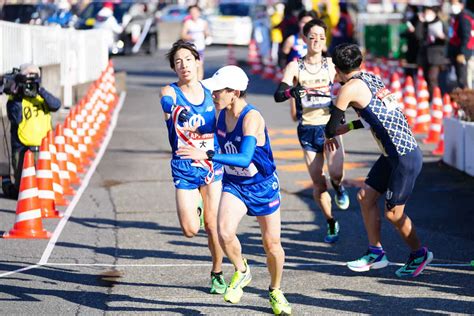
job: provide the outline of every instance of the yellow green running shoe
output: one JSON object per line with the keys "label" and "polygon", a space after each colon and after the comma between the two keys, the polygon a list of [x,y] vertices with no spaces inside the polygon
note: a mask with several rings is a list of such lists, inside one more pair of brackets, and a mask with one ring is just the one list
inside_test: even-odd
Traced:
{"label": "yellow green running shoe", "polygon": [[272,289],[274,290],[269,290],[269,294],[270,302],[272,309],[275,315],[291,315],[291,306],[286,299],[283,292],[279,289]]}
{"label": "yellow green running shoe", "polygon": [[243,259],[246,268],[246,272],[241,272],[237,270],[234,274],[224,296],[224,300],[231,303],[235,304],[239,302],[243,294],[243,288],[249,284],[252,279],[251,273],[246,259]]}
{"label": "yellow green running shoe", "polygon": [[223,294],[226,292],[227,286],[223,275],[222,272],[218,273],[211,272],[211,286],[210,293],[213,294]]}
{"label": "yellow green running shoe", "polygon": [[203,200],[201,195],[199,195],[199,200],[197,208],[197,212],[199,216],[200,220],[200,228],[204,228],[204,209]]}

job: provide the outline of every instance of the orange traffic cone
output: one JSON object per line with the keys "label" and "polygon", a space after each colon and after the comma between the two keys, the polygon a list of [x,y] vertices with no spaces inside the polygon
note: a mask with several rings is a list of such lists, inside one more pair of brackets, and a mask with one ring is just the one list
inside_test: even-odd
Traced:
{"label": "orange traffic cone", "polygon": [[84,170],[85,171],[80,163],[81,162],[81,158],[80,153],[78,149],[79,140],[77,135],[76,135],[75,131],[77,127],[77,123],[74,119],[74,116],[70,113],[75,113],[74,109],[76,108],[74,107],[73,107],[70,112],[68,116],[65,118],[64,127],[64,134],[66,138],[70,138],[71,140],[72,150],[74,158],[74,162],[76,166],[77,172],[78,173],[84,173]]}
{"label": "orange traffic cone", "polygon": [[51,168],[53,175],[53,189],[55,196],[55,205],[67,206],[70,202],[64,198],[64,194],[62,186],[60,180],[60,171],[59,166],[57,162],[56,155],[56,147],[54,144],[54,137],[53,132],[54,131],[50,130],[47,135],[49,144],[49,149],[51,156]]}
{"label": "orange traffic cone", "polygon": [[[445,94],[443,97],[443,105],[444,103],[443,112],[443,117],[446,118],[451,117],[453,113],[453,109],[451,101],[449,94]],[[433,154],[438,156],[442,156],[444,153],[444,125],[442,125],[440,137],[439,141],[437,145],[437,148],[432,151]]]}
{"label": "orange traffic cone", "polygon": [[390,90],[391,92],[395,94],[398,101],[403,111],[404,107],[403,100],[403,98],[400,80],[398,74],[399,73],[394,72],[391,77],[390,83],[391,81]]}
{"label": "orange traffic cone", "polygon": [[432,154],[438,156],[442,156],[444,153],[444,126],[442,126],[441,132],[438,144],[436,148],[432,151]]}
{"label": "orange traffic cone", "polygon": [[67,155],[68,161],[67,166],[70,176],[70,182],[73,184],[80,184],[80,180],[77,174],[78,172],[77,163],[78,165],[78,157],[79,153],[76,153],[76,150],[74,146],[73,139],[74,134],[72,128],[71,130],[71,125],[70,118],[66,117],[63,129],[65,140],[65,151]]}
{"label": "orange traffic cone", "polygon": [[85,142],[85,131],[82,127],[82,123],[83,119],[81,115],[77,115],[76,118],[78,126],[77,125],[76,131],[79,139],[79,143],[78,148],[80,152],[82,160],[81,161],[85,169],[90,165],[91,161],[88,156],[87,154],[87,150],[88,148]]}
{"label": "orange traffic cone", "polygon": [[3,238],[50,238],[51,234],[43,228],[41,216],[40,202],[38,196],[37,182],[35,173],[34,158],[32,152],[28,150],[25,154],[20,185],[20,190],[16,210],[16,217],[14,227],[8,233],[4,233]]}
{"label": "orange traffic cone", "polygon": [[80,179],[77,174],[77,167],[76,163],[75,150],[72,141],[72,139],[68,137],[65,137],[65,150],[67,157],[67,167],[70,177],[70,183],[73,184],[80,184]]}
{"label": "orange traffic cone", "polygon": [[264,70],[262,76],[263,79],[267,79],[272,80],[274,79],[275,72],[273,63],[271,57],[265,65]]}
{"label": "orange traffic cone", "polygon": [[429,94],[426,81],[424,79],[417,83],[417,103],[418,101],[417,109],[417,113],[416,122],[413,131],[416,134],[420,134],[428,132],[430,119],[429,108]]}
{"label": "orange traffic cone", "polygon": [[439,87],[434,87],[433,93],[432,106],[431,118],[431,122],[427,138],[422,141],[425,143],[436,143],[439,141],[442,128],[443,112],[443,102],[441,98],[441,92]]}
{"label": "orange traffic cone", "polygon": [[232,44],[228,44],[228,50],[227,65],[237,65],[237,61],[235,55],[234,49]]}
{"label": "orange traffic cone", "polygon": [[41,144],[38,158],[36,175],[38,184],[38,194],[40,202],[42,214],[42,218],[58,218],[63,216],[56,208],[55,203],[55,195],[53,187],[53,173],[51,169],[51,154],[49,150],[49,144],[48,137],[44,137]]}
{"label": "orange traffic cone", "polygon": [[282,81],[283,77],[283,71],[280,67],[280,66],[277,65],[275,68],[275,71],[274,82],[278,84]]}
{"label": "orange traffic cone", "polygon": [[443,97],[443,117],[451,117],[453,114],[453,108],[449,93],[448,95],[446,92]]}
{"label": "orange traffic cone", "polygon": [[247,61],[249,65],[253,65],[255,63],[259,63],[259,59],[257,47],[255,38],[250,41],[247,59]]}
{"label": "orange traffic cone", "polygon": [[55,136],[54,141],[57,151],[56,156],[60,172],[59,173],[60,180],[63,190],[64,195],[75,195],[75,190],[71,187],[70,182],[70,176],[67,164],[68,164],[68,159],[67,154],[65,151],[65,138],[63,133],[63,129],[61,124],[57,124],[55,132]]}
{"label": "orange traffic cone", "polygon": [[262,66],[260,61],[256,62],[251,65],[251,73],[255,75],[258,75],[262,73]]}
{"label": "orange traffic cone", "polygon": [[372,70],[373,74],[377,76],[381,77],[381,71],[379,67],[378,66],[374,66]]}
{"label": "orange traffic cone", "polygon": [[391,77],[390,76],[390,72],[388,68],[386,68],[381,74],[382,81],[383,81],[386,87],[389,87],[391,83],[390,81]]}
{"label": "orange traffic cone", "polygon": [[417,108],[417,101],[415,96],[415,92],[413,80],[411,76],[407,76],[406,81],[405,79],[404,94],[404,110],[409,126],[412,127],[415,125],[417,113],[416,106]]}

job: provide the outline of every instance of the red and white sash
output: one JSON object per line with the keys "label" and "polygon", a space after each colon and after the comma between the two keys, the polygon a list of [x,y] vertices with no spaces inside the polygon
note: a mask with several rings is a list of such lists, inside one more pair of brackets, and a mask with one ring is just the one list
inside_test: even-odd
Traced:
{"label": "red and white sash", "polygon": [[[190,146],[196,148],[195,144],[192,141],[188,135],[186,135],[186,131],[182,130],[178,123],[178,119],[180,114],[185,108],[182,106],[175,106],[172,112],[172,119],[175,130],[178,137],[181,141]],[[194,162],[198,163],[203,167],[209,171],[205,179],[205,183],[208,184],[212,183],[214,176],[214,169],[213,162],[208,160],[195,160]]]}

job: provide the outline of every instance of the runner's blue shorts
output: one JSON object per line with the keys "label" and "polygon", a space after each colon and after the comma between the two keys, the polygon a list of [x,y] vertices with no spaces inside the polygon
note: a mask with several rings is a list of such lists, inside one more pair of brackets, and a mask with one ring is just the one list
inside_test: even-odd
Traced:
{"label": "runner's blue shorts", "polygon": [[228,192],[240,199],[247,206],[247,215],[252,216],[264,216],[272,214],[280,208],[280,186],[278,178],[276,174],[274,174],[260,183],[241,185],[225,181],[223,183],[223,192]]}
{"label": "runner's blue shorts", "polygon": [[304,150],[318,153],[322,153],[324,151],[325,133],[325,125],[305,125],[299,124],[297,130],[298,138],[301,146]]}
{"label": "runner's blue shorts", "polygon": [[[205,180],[206,176],[208,175],[209,171],[203,167],[199,167],[191,165],[192,160],[184,159],[172,159],[170,163],[171,167],[173,181],[176,189],[192,190],[200,187],[201,186],[206,185]],[[214,178],[213,182],[221,181],[223,177],[223,169],[222,165],[214,162]]]}
{"label": "runner's blue shorts", "polygon": [[365,181],[365,183],[380,193],[386,195],[385,199],[388,206],[405,205],[413,190],[417,178],[422,168],[422,153],[418,146],[416,149],[403,156],[393,157],[380,156],[371,169]]}

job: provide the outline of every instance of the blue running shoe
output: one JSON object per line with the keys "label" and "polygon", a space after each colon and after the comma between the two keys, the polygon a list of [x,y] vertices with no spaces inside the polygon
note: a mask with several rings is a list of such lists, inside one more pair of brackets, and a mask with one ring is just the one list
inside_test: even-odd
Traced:
{"label": "blue running shoe", "polygon": [[335,195],[334,194],[335,203],[339,209],[343,210],[347,210],[349,208],[350,202],[349,196],[348,193],[345,188],[341,185],[339,191],[337,189]]}
{"label": "blue running shoe", "polygon": [[329,243],[335,243],[338,239],[338,235],[340,228],[339,230],[339,225],[337,221],[333,221],[335,222],[328,222],[327,225],[327,234],[325,238],[324,237],[324,242]]}
{"label": "blue running shoe", "polygon": [[412,254],[410,254],[409,258],[405,265],[400,268],[395,272],[398,277],[415,277],[419,275],[433,259],[433,253],[424,248],[425,250],[425,254],[421,256],[416,257]]}
{"label": "blue running shoe", "polygon": [[369,251],[365,255],[358,259],[354,261],[347,262],[347,265],[350,270],[357,272],[365,272],[371,269],[380,269],[388,266],[389,262],[385,253],[379,254],[375,254]]}

